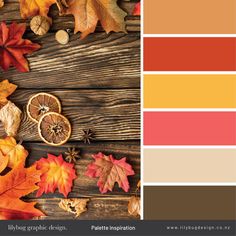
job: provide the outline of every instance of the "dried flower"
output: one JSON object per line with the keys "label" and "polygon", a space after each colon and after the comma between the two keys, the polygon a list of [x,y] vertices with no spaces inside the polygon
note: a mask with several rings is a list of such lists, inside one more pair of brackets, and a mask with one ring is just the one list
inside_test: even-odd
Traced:
{"label": "dried flower", "polygon": [[76,159],[79,159],[80,157],[80,150],[76,150],[74,146],[73,148],[68,148],[68,151],[66,152],[65,153],[66,156],[65,159],[67,162],[72,163],[70,162],[76,163]]}
{"label": "dried flower", "polygon": [[140,215],[140,198],[138,197],[132,196],[129,201],[128,206],[128,213],[133,216],[137,216]]}
{"label": "dried flower", "polygon": [[83,139],[84,143],[86,143],[90,144],[92,140],[95,140],[95,133],[94,131],[90,129],[85,129],[87,130],[83,130],[82,141]]}
{"label": "dried flower", "polygon": [[78,199],[62,199],[59,204],[59,207],[64,210],[73,214],[75,214],[75,217],[79,217],[82,213],[87,211],[87,207],[86,207],[89,200],[90,199],[80,199],[76,198]]}

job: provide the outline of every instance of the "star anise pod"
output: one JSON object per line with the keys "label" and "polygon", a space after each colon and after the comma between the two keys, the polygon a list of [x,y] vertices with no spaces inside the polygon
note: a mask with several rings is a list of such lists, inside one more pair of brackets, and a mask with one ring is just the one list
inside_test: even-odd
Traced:
{"label": "star anise pod", "polygon": [[86,143],[90,144],[92,140],[95,140],[95,133],[94,131],[90,129],[85,129],[87,130],[83,130],[82,139],[84,142],[85,143]]}
{"label": "star anise pod", "polygon": [[79,156],[80,150],[76,150],[74,146],[73,148],[68,148],[68,151],[66,152],[65,153],[66,156],[65,159],[67,162],[71,163],[73,163],[71,162],[76,163],[76,159],[80,158],[80,154]]}

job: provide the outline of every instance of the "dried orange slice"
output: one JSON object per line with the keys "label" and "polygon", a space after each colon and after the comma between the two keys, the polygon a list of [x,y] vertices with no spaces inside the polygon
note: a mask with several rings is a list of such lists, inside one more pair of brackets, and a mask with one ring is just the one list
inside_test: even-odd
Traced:
{"label": "dried orange slice", "polygon": [[71,135],[71,125],[68,119],[62,115],[55,112],[48,112],[41,117],[38,124],[38,132],[42,140],[46,143],[53,146],[59,146],[65,144],[69,139]]}
{"label": "dried orange slice", "polygon": [[47,93],[43,93],[43,92],[35,95],[30,98],[27,105],[27,113],[28,115],[33,121],[38,123],[39,120],[42,116],[43,115],[48,112],[54,112],[61,113],[61,104],[58,98],[53,95]]}

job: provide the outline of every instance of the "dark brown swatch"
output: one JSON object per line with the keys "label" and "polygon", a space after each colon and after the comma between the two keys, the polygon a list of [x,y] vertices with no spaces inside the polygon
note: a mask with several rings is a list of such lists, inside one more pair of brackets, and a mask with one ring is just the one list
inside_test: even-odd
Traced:
{"label": "dark brown swatch", "polygon": [[162,187],[154,186],[145,186],[144,189],[144,219],[147,220],[236,220],[236,187],[226,186],[197,186],[193,187],[187,186],[166,186]]}

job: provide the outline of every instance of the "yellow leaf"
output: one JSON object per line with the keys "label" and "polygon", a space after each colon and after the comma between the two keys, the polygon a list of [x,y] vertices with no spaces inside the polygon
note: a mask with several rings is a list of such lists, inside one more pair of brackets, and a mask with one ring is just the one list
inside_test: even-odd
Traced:
{"label": "yellow leaf", "polygon": [[28,156],[28,152],[24,148],[22,145],[16,143],[16,140],[12,137],[7,137],[4,139],[0,139],[0,150],[4,157],[8,158],[8,162],[7,166],[11,168],[13,168],[20,163],[24,163],[27,156]]}
{"label": "yellow leaf", "polygon": [[0,82],[0,108],[1,108],[5,105],[6,105],[8,101],[7,98],[9,96],[16,90],[17,86],[13,84],[9,83],[9,81],[7,80],[3,80],[5,81]]}
{"label": "yellow leaf", "polygon": [[57,0],[20,0],[20,10],[22,18],[24,18],[24,19],[38,15],[39,15],[43,16],[48,17],[48,14],[50,6],[57,2],[55,1]]}

